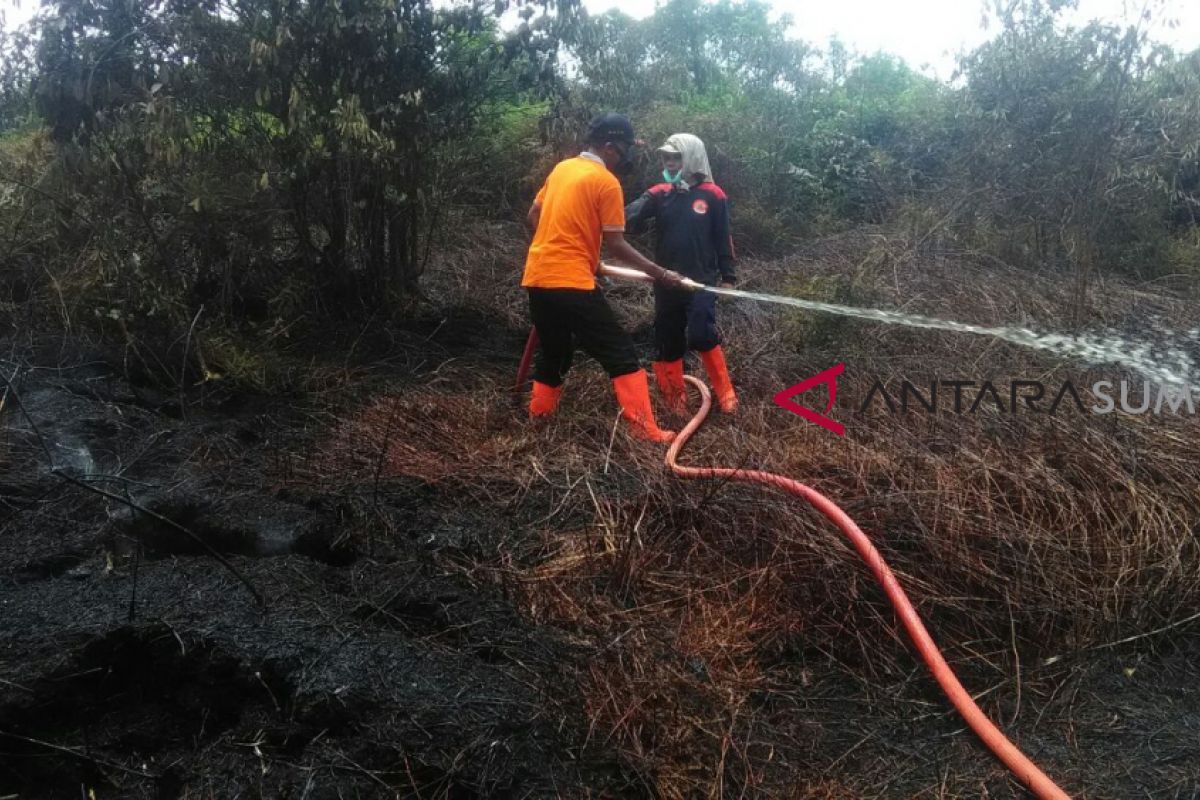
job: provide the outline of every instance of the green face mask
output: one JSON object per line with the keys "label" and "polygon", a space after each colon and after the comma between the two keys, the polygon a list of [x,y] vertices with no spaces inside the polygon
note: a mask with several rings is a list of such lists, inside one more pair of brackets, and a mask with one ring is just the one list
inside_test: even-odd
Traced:
{"label": "green face mask", "polygon": [[676,184],[681,180],[682,170],[673,174],[666,169],[662,170],[662,176],[667,183]]}

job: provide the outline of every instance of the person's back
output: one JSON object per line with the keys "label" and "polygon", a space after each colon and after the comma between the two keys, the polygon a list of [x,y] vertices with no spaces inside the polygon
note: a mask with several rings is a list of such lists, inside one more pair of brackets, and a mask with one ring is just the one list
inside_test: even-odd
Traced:
{"label": "person's back", "polygon": [[600,159],[584,154],[560,162],[549,175],[535,202],[541,205],[541,217],[528,252],[522,286],[545,288],[566,288],[590,290],[595,287],[594,274],[600,251],[603,231],[624,231],[624,203],[621,185]]}

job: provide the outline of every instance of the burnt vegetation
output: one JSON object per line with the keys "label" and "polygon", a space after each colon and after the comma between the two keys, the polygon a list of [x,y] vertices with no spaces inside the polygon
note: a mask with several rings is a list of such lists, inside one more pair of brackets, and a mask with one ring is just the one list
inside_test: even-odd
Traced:
{"label": "burnt vegetation", "polygon": [[[0,798],[662,797],[925,798],[1022,796],[1020,788],[964,730],[912,653],[883,595],[834,528],[797,501],[756,487],[672,478],[658,448],[625,438],[603,374],[581,363],[553,421],[531,425],[510,390],[528,323],[517,280],[526,242],[520,221],[542,177],[597,110],[626,111],[649,142],[684,129],[702,137],[731,203],[746,288],[993,326],[1159,339],[1199,328],[1200,58],[1152,43],[1171,8],[1153,2],[1134,24],[1064,25],[1061,1],[988,4],[992,39],[963,58],[951,83],[936,82],[888,55],[863,56],[790,38],[759,3],[672,1],[646,20],[586,15],[575,4],[56,0],[25,30],[0,33],[0,619]],[[1137,378],[1112,365],[1071,363],[1000,341],[722,301],[721,321],[742,410],[707,421],[683,461],[768,470],[802,479],[843,505],[875,541],[982,708],[1074,796],[1192,798],[1199,795],[1200,473],[1195,415],[1080,414],[1069,397],[1055,415],[1008,409],[1014,379],[1040,382],[1045,409],[1060,387]],[[846,398],[911,384],[910,414],[838,406],[841,439],[772,405],[774,393],[841,361]],[[999,388],[967,413],[921,413],[932,376],[968,376]],[[648,355],[651,310],[644,287],[619,285],[608,294]],[[659,169],[646,157],[625,187],[632,198]]]}

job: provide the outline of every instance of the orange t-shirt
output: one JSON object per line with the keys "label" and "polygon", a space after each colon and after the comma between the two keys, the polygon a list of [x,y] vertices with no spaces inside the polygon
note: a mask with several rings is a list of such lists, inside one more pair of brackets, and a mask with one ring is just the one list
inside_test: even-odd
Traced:
{"label": "orange t-shirt", "polygon": [[614,175],[600,162],[582,155],[561,162],[553,169],[535,199],[541,206],[539,222],[527,256],[522,283],[523,287],[580,289],[590,290],[595,288],[594,274],[599,264],[602,231],[625,231],[624,200],[621,185]]}

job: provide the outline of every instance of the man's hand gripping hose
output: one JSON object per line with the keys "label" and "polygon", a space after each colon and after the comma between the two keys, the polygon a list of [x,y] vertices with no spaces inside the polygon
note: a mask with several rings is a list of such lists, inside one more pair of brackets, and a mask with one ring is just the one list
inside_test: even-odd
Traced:
{"label": "man's hand gripping hose", "polygon": [[[602,263],[597,273],[603,276],[653,283],[660,282],[659,279],[637,269]],[[663,270],[666,277],[662,282],[670,288],[680,288],[695,291],[705,289],[704,285],[669,270]]]}
{"label": "man's hand gripping hose", "polygon": [[712,403],[709,387],[695,377],[685,375],[685,380],[695,386],[701,396],[701,406],[696,414],[679,433],[668,449],[665,463],[677,475],[684,478],[715,478],[765,484],[802,498],[835,524],[849,539],[884,590],[913,643],[930,671],[954,706],[983,743],[1041,800],[1068,800],[1069,796],[1018,749],[986,716],[959,681],[938,649],[894,575],[868,537],[841,508],[811,487],[784,476],[768,472],[721,467],[692,467],[679,465],[677,460],[681,450],[706,418]]}

